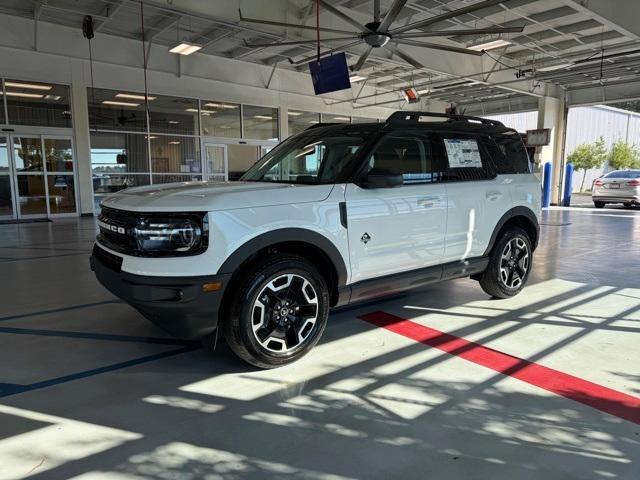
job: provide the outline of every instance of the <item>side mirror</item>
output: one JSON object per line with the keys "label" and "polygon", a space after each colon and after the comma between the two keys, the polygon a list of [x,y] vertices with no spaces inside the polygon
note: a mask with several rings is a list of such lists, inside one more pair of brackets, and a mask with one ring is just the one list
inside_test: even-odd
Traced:
{"label": "side mirror", "polygon": [[404,182],[403,174],[399,170],[383,168],[372,168],[366,175],[361,182],[357,183],[363,188],[371,189],[382,188],[390,188],[402,186]]}

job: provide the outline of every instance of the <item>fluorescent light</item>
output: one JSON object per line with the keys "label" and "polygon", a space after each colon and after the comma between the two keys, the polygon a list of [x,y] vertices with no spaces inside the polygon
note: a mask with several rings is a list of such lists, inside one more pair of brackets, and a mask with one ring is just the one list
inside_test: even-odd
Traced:
{"label": "fluorescent light", "polygon": [[48,91],[52,89],[52,85],[48,85],[34,84],[17,82],[7,81],[5,83],[6,87],[11,87],[27,89],[38,90]]}
{"label": "fluorescent light", "polygon": [[[134,94],[123,93],[119,93],[115,95],[118,98],[124,98],[138,100],[144,100],[146,96],[142,95]],[[154,100],[157,98],[153,96],[149,96],[147,97],[149,101]]]}
{"label": "fluorescent light", "polygon": [[169,141],[168,144],[173,145],[179,145],[180,143],[180,141]]}
{"label": "fluorescent light", "polygon": [[513,44],[509,41],[504,39],[498,39],[496,40],[490,41],[468,47],[470,50],[481,51],[486,50],[490,50],[510,45]]}
{"label": "fluorescent light", "polygon": [[174,120],[170,120],[169,119],[168,124],[172,124],[174,125],[179,124],[179,121]]}
{"label": "fluorescent light", "polygon": [[350,121],[350,118],[348,117],[337,116],[332,118],[333,120],[342,121]]}
{"label": "fluorescent light", "polygon": [[184,41],[168,50],[171,52],[182,55],[189,55],[203,48],[201,45],[194,43]]}
{"label": "fluorescent light", "polygon": [[216,103],[207,103],[203,106],[217,108],[234,109],[238,107],[237,105],[226,104]]}
{"label": "fluorescent light", "polygon": [[256,115],[252,118],[267,120],[272,120],[273,118],[272,116],[260,115]]}
{"label": "fluorescent light", "polygon": [[39,99],[44,98],[42,94],[29,93],[15,92],[11,92],[7,91],[6,94],[9,97],[15,97],[28,98]]}
{"label": "fluorescent light", "polygon": [[288,111],[288,115],[295,116],[299,116],[304,114],[304,112],[290,111]]}
{"label": "fluorescent light", "polygon": [[356,75],[352,76],[350,76],[349,79],[351,83],[354,83],[362,81],[366,79],[367,78],[362,76]]}
{"label": "fluorescent light", "polygon": [[157,139],[157,136],[152,136],[154,135],[147,137],[145,134],[145,140],[146,138],[153,139]]}
{"label": "fluorescent light", "polygon": [[123,106],[138,107],[141,105],[137,103],[119,101],[104,100],[106,101],[102,101],[102,104],[118,106]]}
{"label": "fluorescent light", "polygon": [[557,70],[571,67],[575,65],[575,64],[571,62],[567,62],[565,63],[564,63],[537,68],[537,71],[544,72],[553,71]]}
{"label": "fluorescent light", "polygon": [[61,99],[61,97],[60,95],[56,95],[48,94],[43,97],[48,100],[53,100],[57,101]]}
{"label": "fluorescent light", "polygon": [[431,93],[433,91],[430,88],[428,89],[419,90],[416,92],[420,95],[427,95]]}
{"label": "fluorescent light", "polygon": [[184,110],[188,112],[197,113],[198,111],[198,109],[192,108],[188,108]]}
{"label": "fluorescent light", "polygon": [[320,122],[316,120],[313,120],[308,122],[311,124],[317,124]]}

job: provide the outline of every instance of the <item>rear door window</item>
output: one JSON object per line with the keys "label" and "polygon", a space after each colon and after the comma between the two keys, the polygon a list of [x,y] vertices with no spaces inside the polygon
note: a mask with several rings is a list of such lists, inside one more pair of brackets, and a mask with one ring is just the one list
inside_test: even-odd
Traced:
{"label": "rear door window", "polygon": [[443,133],[433,135],[432,148],[434,159],[441,159],[439,163],[446,165],[446,181],[465,181],[482,180],[494,178],[496,174],[493,162],[479,136],[465,134]]}

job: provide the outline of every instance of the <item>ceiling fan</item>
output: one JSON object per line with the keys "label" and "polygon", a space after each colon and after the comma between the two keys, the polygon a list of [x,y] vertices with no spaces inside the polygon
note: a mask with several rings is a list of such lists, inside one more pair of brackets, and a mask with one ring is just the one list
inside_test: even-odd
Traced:
{"label": "ceiling fan", "polygon": [[[324,52],[318,57],[333,54],[364,42],[368,47],[355,64],[349,68],[354,72],[361,69],[374,48],[385,47],[417,69],[425,66],[397,48],[392,48],[388,45],[391,40],[398,44],[416,46],[438,50],[480,56],[485,52],[476,50],[448,45],[425,42],[417,39],[431,37],[460,36],[471,36],[522,32],[525,27],[496,27],[472,29],[428,31],[410,31],[427,27],[453,18],[495,5],[507,3],[513,0],[485,0],[459,9],[446,12],[426,19],[392,28],[392,25],[408,0],[395,0],[383,19],[380,14],[380,0],[374,0],[373,21],[364,25],[324,0],[315,0],[328,11],[355,27],[358,31],[353,31],[256,19],[244,17],[240,11],[240,20],[244,22],[286,27],[290,28],[315,30],[344,36],[322,39],[323,42],[342,41],[350,42]],[[319,40],[304,40],[273,43],[250,43],[245,41],[246,47],[259,48],[314,44]],[[309,62],[318,56],[314,55],[295,61],[289,57],[290,64],[299,65]]]}

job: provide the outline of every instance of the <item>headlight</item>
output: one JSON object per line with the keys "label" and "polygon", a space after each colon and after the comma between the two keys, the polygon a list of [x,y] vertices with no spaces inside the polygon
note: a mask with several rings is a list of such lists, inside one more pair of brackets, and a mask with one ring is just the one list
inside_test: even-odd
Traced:
{"label": "headlight", "polygon": [[169,218],[159,218],[155,216],[140,219],[132,232],[139,251],[153,255],[192,255],[203,252],[207,248],[208,226],[207,218],[205,214],[202,218],[183,217],[179,216],[173,219]]}

